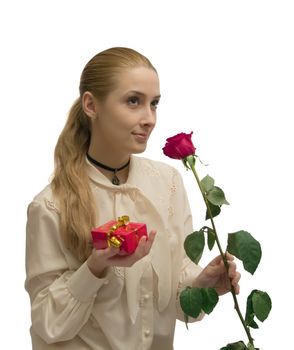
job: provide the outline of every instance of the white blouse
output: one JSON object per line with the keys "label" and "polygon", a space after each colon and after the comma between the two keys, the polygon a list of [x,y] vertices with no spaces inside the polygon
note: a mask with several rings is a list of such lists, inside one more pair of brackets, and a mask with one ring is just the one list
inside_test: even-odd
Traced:
{"label": "white blouse", "polygon": [[[178,297],[181,290],[192,283],[201,270],[185,254],[183,247],[185,236],[193,231],[191,213],[187,197],[180,174],[172,167],[166,164],[137,156],[131,156],[128,180],[125,184],[115,186],[97,169],[86,160],[91,185],[97,205],[97,226],[123,215],[129,215],[131,221],[146,222],[148,233],[152,228],[158,231],[150,253],[131,267],[127,268],[117,267],[109,268],[104,278],[96,278],[89,269],[86,262],[81,264],[64,245],[59,234],[59,210],[49,185],[33,199],[28,208],[26,251],[26,267],[27,275],[25,286],[31,298],[31,336],[34,350],[60,349],[83,350],[172,350],[176,318],[184,320]],[[189,323],[196,320],[189,317]],[[197,320],[203,318],[202,313]]]}

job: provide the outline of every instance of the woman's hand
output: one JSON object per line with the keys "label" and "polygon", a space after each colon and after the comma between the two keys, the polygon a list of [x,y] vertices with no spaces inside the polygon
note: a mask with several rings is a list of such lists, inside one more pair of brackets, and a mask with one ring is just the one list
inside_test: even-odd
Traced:
{"label": "woman's hand", "polygon": [[215,288],[219,296],[225,294],[231,290],[230,283],[230,279],[237,295],[240,291],[240,287],[238,283],[242,275],[236,270],[236,264],[233,262],[234,258],[230,253],[226,253],[227,260],[229,268],[228,273],[227,272],[222,259],[221,255],[218,256],[209,263],[202,271],[197,277],[193,285],[194,287],[205,288],[212,287],[210,288]]}
{"label": "woman's hand", "polygon": [[130,267],[139,260],[146,256],[149,253],[155,238],[156,232],[155,230],[151,230],[148,239],[144,236],[140,239],[137,247],[134,253],[130,255],[126,255],[125,253],[120,251],[119,248],[109,247],[105,249],[98,250],[94,248],[92,252],[87,261],[88,266],[91,272],[97,277],[102,277],[103,273],[106,268],[111,266],[126,267]]}

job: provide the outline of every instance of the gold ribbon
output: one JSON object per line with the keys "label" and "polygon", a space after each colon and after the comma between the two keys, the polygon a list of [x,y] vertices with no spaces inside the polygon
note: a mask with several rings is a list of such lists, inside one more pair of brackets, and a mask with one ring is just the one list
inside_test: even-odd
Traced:
{"label": "gold ribbon", "polygon": [[125,215],[117,218],[117,223],[112,226],[107,234],[107,241],[108,247],[113,246],[111,247],[119,248],[122,244],[124,240],[121,236],[117,235],[118,236],[113,235],[114,231],[120,227],[127,226],[130,220],[129,221],[129,216]]}

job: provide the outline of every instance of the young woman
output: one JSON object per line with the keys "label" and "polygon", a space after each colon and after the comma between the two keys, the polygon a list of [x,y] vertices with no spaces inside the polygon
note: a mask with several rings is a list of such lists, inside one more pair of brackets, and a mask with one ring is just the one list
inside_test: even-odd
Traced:
{"label": "young woman", "polygon": [[[185,320],[179,304],[179,293],[187,286],[214,287],[220,296],[229,291],[228,277],[238,292],[240,275],[229,255],[229,278],[219,256],[202,270],[186,257],[183,247],[185,236],[193,231],[191,215],[186,193],[179,173],[169,165],[133,155],[144,151],[149,137],[156,123],[156,111],[160,96],[159,79],[155,69],[147,58],[132,49],[119,47],[100,52],[89,61],[82,72],[80,83],[80,96],[74,103],[55,149],[55,170],[52,182],[32,200],[28,208],[26,257],[27,276],[25,286],[30,296],[32,324],[31,331],[33,349],[108,350],[173,350],[173,338],[176,319]],[[149,238],[140,240],[136,251],[131,255],[124,255],[116,248],[111,247],[103,250],[91,249],[91,229],[122,215],[129,215],[131,221],[144,222],[149,230]]]}

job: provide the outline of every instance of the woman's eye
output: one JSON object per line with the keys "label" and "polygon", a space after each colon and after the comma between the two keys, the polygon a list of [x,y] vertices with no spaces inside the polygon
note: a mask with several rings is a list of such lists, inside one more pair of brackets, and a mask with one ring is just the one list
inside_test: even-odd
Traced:
{"label": "woman's eye", "polygon": [[132,106],[139,102],[139,99],[138,98],[134,96],[134,97],[129,98],[128,100],[128,104]]}
{"label": "woman's eye", "polygon": [[[138,97],[134,96],[132,97],[130,97],[127,101],[128,105],[132,106],[136,106],[139,105],[140,101],[140,99]],[[155,100],[151,102],[151,104],[152,108],[156,109],[158,105],[159,101],[160,100]]]}
{"label": "woman's eye", "polygon": [[160,100],[155,100],[152,102],[152,106],[156,109],[158,107],[159,101]]}

